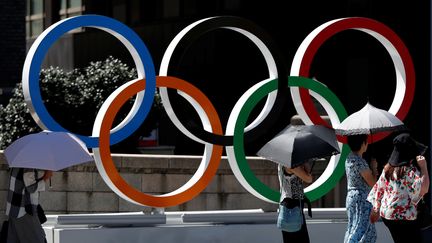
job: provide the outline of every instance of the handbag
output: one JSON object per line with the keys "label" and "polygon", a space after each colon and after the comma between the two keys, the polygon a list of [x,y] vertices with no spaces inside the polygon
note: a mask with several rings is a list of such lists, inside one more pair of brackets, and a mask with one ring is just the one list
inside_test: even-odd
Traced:
{"label": "handbag", "polygon": [[39,220],[41,224],[45,223],[47,220],[47,218],[43,209],[39,203],[37,206],[37,213]]}
{"label": "handbag", "polygon": [[9,224],[8,220],[4,220],[2,225],[0,233],[0,243],[5,243],[7,242],[8,228]]}
{"label": "handbag", "polygon": [[292,208],[289,208],[284,205],[280,204],[279,207],[279,212],[277,222],[277,227],[282,230],[288,232],[296,232],[300,230],[303,224],[303,218],[302,209],[300,206],[296,206]]}
{"label": "handbag", "polygon": [[417,221],[421,229],[425,229],[431,227],[432,225],[432,214],[431,216],[429,207],[424,199],[421,199],[417,205]]}
{"label": "handbag", "polygon": [[424,199],[422,199],[418,202],[417,207],[417,222],[419,226],[421,233],[422,242],[431,242],[432,240],[432,216],[430,213],[430,209],[428,205]]}

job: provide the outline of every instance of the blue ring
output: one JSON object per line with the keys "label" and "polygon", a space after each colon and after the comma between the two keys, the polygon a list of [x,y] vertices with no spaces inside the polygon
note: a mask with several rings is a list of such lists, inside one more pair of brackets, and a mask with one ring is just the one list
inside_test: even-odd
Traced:
{"label": "blue ring", "polygon": [[[146,82],[145,91],[143,101],[140,105],[136,114],[123,128],[111,134],[110,141],[111,145],[116,144],[126,138],[138,129],[147,116],[152,106],[154,95],[156,88],[156,76],[153,62],[150,54],[146,46],[137,34],[127,26],[116,20],[108,17],[97,15],[83,15],[69,18],[60,23],[48,32],[48,33],[38,46],[31,61],[29,71],[29,89],[30,99],[34,108],[34,111],[38,116],[41,121],[49,130],[56,131],[60,131],[69,132],[55,121],[48,112],[43,103],[40,91],[39,80],[40,67],[48,50],[55,41],[69,31],[81,27],[100,27],[112,30],[121,35],[129,41],[138,53],[139,57],[144,65]],[[86,136],[75,134],[85,143],[87,147],[92,148],[98,147],[99,137]]]}

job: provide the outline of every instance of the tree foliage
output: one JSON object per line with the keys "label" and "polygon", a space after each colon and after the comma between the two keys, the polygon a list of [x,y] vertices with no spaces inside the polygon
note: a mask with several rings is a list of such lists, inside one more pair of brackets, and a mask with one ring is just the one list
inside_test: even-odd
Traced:
{"label": "tree foliage", "polygon": [[[68,72],[56,67],[52,67],[41,70],[40,77],[40,86],[42,98],[47,109],[53,118],[66,129],[74,133],[84,135],[90,135],[93,128],[93,124],[98,111],[107,97],[116,89],[123,84],[131,80],[136,79],[136,70],[123,63],[120,60],[110,57],[103,61],[92,62],[86,67],[82,69],[75,69]],[[0,148],[4,149],[12,142],[18,138],[31,133],[37,132],[41,130],[34,121],[24,100],[23,92],[21,83],[18,83],[13,91],[13,95],[8,104],[4,107],[0,107]],[[132,152],[136,144],[137,137],[149,135],[157,124],[160,110],[160,98],[156,94],[152,110],[140,129],[121,146],[116,147],[119,152]],[[124,106],[116,117],[117,123],[127,115],[134,100],[132,99]]]}

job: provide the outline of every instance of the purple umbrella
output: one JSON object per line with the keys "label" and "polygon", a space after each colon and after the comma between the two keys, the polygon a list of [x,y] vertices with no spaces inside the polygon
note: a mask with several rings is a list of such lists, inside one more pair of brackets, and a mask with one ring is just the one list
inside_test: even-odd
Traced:
{"label": "purple umbrella", "polygon": [[68,167],[86,162],[93,161],[93,158],[88,151],[84,143],[72,134],[65,132],[58,132],[44,131],[39,133],[30,134],[16,140],[4,150],[5,157],[10,167],[29,168],[57,171]]}

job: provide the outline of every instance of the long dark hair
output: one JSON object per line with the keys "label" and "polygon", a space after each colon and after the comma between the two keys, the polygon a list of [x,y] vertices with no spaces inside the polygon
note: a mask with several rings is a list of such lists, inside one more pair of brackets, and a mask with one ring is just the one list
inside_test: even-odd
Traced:
{"label": "long dark hair", "polygon": [[[384,168],[385,177],[387,180],[387,181],[391,180],[395,180],[399,179],[403,176],[404,176],[409,167],[413,164],[416,169],[420,170],[416,160],[411,160],[407,165],[395,167],[391,166],[389,163],[386,164]],[[393,174],[396,174],[396,178],[393,177]]]}
{"label": "long dark hair", "polygon": [[[395,167],[392,166],[388,163],[387,163],[384,168],[385,177],[387,181],[400,179],[405,173],[406,169],[407,166],[403,166]],[[394,174],[396,174],[396,178],[393,177]]]}

